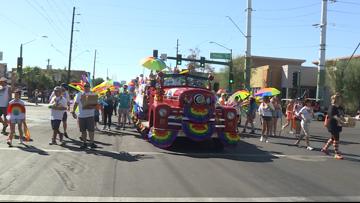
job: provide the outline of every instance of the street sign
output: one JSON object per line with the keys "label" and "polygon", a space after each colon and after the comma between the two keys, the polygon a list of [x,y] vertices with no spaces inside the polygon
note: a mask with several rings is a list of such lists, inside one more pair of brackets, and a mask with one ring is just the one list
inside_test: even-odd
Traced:
{"label": "street sign", "polygon": [[210,58],[213,59],[224,59],[231,60],[231,54],[229,53],[210,53]]}

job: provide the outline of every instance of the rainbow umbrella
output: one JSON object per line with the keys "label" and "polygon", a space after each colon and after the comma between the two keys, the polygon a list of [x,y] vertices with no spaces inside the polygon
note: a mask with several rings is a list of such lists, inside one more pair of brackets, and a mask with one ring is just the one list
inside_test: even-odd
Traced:
{"label": "rainbow umbrella", "polygon": [[229,101],[235,101],[237,97],[238,98],[241,98],[239,99],[244,100],[250,96],[250,93],[248,91],[244,90],[240,90],[236,92],[232,95],[231,96],[229,99]]}
{"label": "rainbow umbrella", "polygon": [[163,60],[152,57],[147,57],[149,58],[146,58],[141,61],[141,65],[149,69],[150,70],[157,71],[161,71],[167,67],[164,61]]}
{"label": "rainbow umbrella", "polygon": [[258,97],[263,97],[267,96],[270,97],[278,95],[282,94],[281,93],[281,92],[275,88],[265,88],[261,89],[254,95]]}

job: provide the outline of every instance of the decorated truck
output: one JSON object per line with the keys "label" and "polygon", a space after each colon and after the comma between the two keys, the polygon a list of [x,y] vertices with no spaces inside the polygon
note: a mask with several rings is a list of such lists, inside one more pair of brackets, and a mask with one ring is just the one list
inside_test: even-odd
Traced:
{"label": "decorated truck", "polygon": [[236,109],[229,107],[216,105],[217,101],[216,95],[211,91],[211,83],[214,78],[211,75],[207,77],[195,74],[188,73],[180,74],[165,74],[161,72],[150,82],[152,83],[141,87],[134,103],[132,118],[138,130],[143,137],[159,148],[169,148],[179,136],[185,136],[195,141],[200,142],[214,138],[218,138],[224,146],[236,145],[240,139],[237,129],[238,117],[237,119]]}

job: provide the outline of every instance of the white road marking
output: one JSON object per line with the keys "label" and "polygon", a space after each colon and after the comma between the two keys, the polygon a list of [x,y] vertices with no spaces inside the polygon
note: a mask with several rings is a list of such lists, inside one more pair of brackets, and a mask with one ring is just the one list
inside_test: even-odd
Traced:
{"label": "white road marking", "polygon": [[0,201],[9,201],[30,202],[34,201],[39,202],[302,202],[325,201],[353,201],[355,202],[360,201],[360,196],[318,196],[300,197],[264,197],[242,198],[178,198],[174,197],[174,198],[169,197],[165,198],[149,198],[127,197],[92,197],[70,196],[36,196],[14,195],[0,195]]}

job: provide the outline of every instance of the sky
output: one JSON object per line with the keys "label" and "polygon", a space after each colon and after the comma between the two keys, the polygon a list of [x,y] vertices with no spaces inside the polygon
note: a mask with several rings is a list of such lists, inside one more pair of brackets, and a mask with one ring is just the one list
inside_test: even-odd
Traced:
{"label": "sky", "polygon": [[[245,38],[226,16],[230,16],[244,33],[246,32],[246,11],[247,0],[185,0],[179,1],[169,0],[28,0],[0,0],[0,52],[3,52],[3,59],[0,63],[7,63],[9,67],[16,67],[16,63],[20,50],[20,44],[25,44],[23,50],[24,66],[38,66],[42,68],[46,68],[48,58],[53,68],[64,68],[68,66],[72,12],[74,6],[76,7],[75,26],[72,62],[72,69],[80,70],[93,71],[95,49],[98,50],[95,77],[110,78],[119,81],[133,79],[145,70],[140,64],[141,59],[152,55],[152,49],[158,49],[160,54],[165,53],[171,56],[176,56],[176,43],[179,38],[179,53],[185,56],[190,54],[190,49],[198,48],[202,57],[210,58],[210,52],[225,53],[229,50],[208,42],[213,41],[233,50],[234,56],[243,56],[245,52]],[[312,25],[321,23],[321,0],[252,0],[254,11],[252,17],[252,55],[274,57],[302,59],[307,61],[304,65],[311,66],[319,57],[320,29]],[[327,58],[333,58],[351,55],[360,41],[360,2],[356,0],[337,0],[328,2]],[[168,66],[174,66],[176,61],[167,61]]]}

